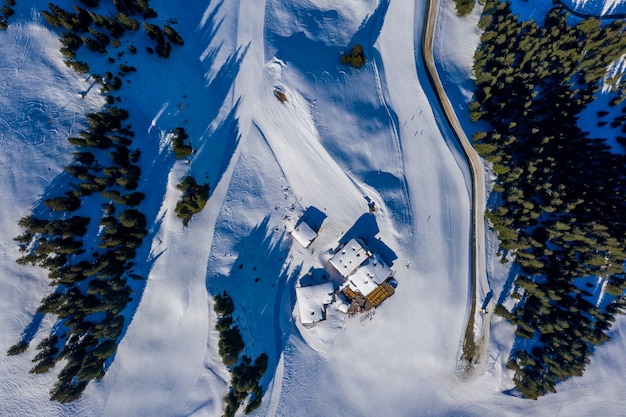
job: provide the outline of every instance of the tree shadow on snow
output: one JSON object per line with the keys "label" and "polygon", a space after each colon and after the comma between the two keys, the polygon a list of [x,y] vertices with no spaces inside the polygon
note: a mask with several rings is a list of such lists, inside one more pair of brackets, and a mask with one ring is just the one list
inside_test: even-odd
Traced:
{"label": "tree shadow on snow", "polygon": [[35,313],[29,324],[23,331],[18,344],[24,344],[29,345],[32,341],[39,330],[45,314],[39,313]]}
{"label": "tree shadow on snow", "polygon": [[[206,9],[200,23],[196,29],[198,31],[204,31],[204,39],[206,44],[211,44],[217,33],[219,29],[223,24],[224,18],[218,19],[218,14],[224,4],[224,0],[220,0],[209,13],[210,4]],[[219,47],[212,50],[215,51],[219,49]]]}
{"label": "tree shadow on snow", "polygon": [[269,225],[270,217],[266,216],[247,236],[242,238],[235,248],[238,255],[227,275],[220,274],[207,277],[207,291],[212,296],[226,292],[232,297],[235,308],[233,318],[245,342],[245,348],[243,354],[254,359],[261,353],[266,353],[269,357],[268,369],[263,379],[263,384],[265,388],[273,376],[281,353],[285,346],[291,324],[291,312],[295,301],[295,291],[293,281],[299,272],[299,267],[290,272],[291,266],[286,261],[291,245],[291,239],[285,239],[285,232],[277,233]]}
{"label": "tree shadow on snow", "polygon": [[198,180],[202,177],[204,182],[208,182],[211,186],[210,195],[212,195],[217,185],[220,181],[227,169],[237,149],[241,138],[241,134],[239,130],[238,118],[236,116],[241,100],[238,100],[228,114],[209,136],[207,141],[202,144],[195,157],[192,164],[192,171],[196,171]]}
{"label": "tree shadow on snow", "polygon": [[207,93],[211,95],[212,99],[212,104],[206,110],[206,116],[208,120],[213,120],[218,116],[219,112],[231,91],[234,82],[238,74],[242,62],[250,47],[250,43],[245,47],[239,47],[225,62],[211,79],[207,81],[206,87]]}
{"label": "tree shadow on snow", "polygon": [[[274,54],[279,58],[287,61],[304,72],[318,77],[324,73],[328,73],[334,78],[347,67],[339,61],[341,55],[349,52],[349,47],[358,43],[362,45],[366,56],[371,56],[373,45],[380,33],[389,4],[389,0],[383,0],[374,12],[365,19],[358,29],[352,36],[347,45],[338,44],[328,45],[322,40],[315,40],[308,38],[304,32],[298,32],[286,37],[266,30],[265,36],[276,49],[268,54]],[[313,10],[307,10],[306,16],[299,16],[302,25],[316,33],[316,28],[321,27],[323,22],[326,18],[325,12]]]}
{"label": "tree shadow on snow", "polygon": [[[169,147],[161,148],[158,130],[143,132],[139,129],[138,134],[129,147],[131,151],[138,147],[142,150],[139,162],[141,169],[141,177],[136,191],[144,193],[145,199],[136,208],[145,215],[148,232],[123,274],[131,291],[131,299],[120,313],[124,318],[124,324],[120,334],[116,339],[118,343],[124,336],[142,298],[149,274],[155,262],[164,251],[153,253],[152,244],[164,218],[157,218],[167,191],[168,178],[176,159]],[[235,103],[226,117],[220,123],[215,122],[229,94],[248,47],[238,49],[220,68],[212,79],[206,84],[207,94],[211,95],[212,100],[206,109],[209,123],[214,122],[217,126],[210,136],[214,153],[218,156],[212,165],[211,180],[217,183],[226,169],[239,143],[238,121],[235,116],[239,102]],[[45,205],[44,200],[55,197],[64,197],[65,193],[72,190],[72,185],[81,183],[66,172],[60,172],[46,188],[43,194],[33,206],[29,213],[41,219],[57,219],[77,215],[91,217],[91,221],[86,234],[81,239],[87,252],[71,260],[73,264],[83,259],[94,262],[93,251],[103,252],[97,247],[101,243],[99,226],[101,204],[107,200],[100,197],[98,193],[81,198],[81,205],[77,211],[69,213],[55,212]],[[44,314],[36,313],[22,333],[20,341],[30,343],[40,329]],[[133,101],[121,105],[132,114],[132,119],[141,122],[149,119]],[[65,319],[58,319],[49,333],[60,336],[59,344],[63,343],[68,329],[65,325]],[[221,1],[209,16],[208,37],[213,38],[222,22],[215,22]],[[87,289],[90,278],[74,284],[83,294]],[[114,360],[115,354],[106,359],[105,370]],[[203,60],[215,58],[219,49],[209,54]],[[280,246],[270,248],[272,256],[280,251]],[[63,292],[68,287],[61,285],[56,288],[56,292]],[[119,205],[118,213],[131,207]],[[110,161],[103,157],[101,164],[109,165]],[[144,279],[132,279],[131,274]],[[203,142],[203,147],[209,144]]]}
{"label": "tree shadow on snow", "polygon": [[374,12],[366,18],[357,31],[352,37],[349,44],[351,46],[357,44],[362,44],[364,52],[366,56],[372,56],[373,46],[379,36],[390,4],[390,0],[381,0],[381,2]]}

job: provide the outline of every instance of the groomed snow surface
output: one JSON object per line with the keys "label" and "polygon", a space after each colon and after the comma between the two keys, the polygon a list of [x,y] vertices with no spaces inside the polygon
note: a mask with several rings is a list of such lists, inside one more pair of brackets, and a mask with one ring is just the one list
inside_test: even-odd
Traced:
{"label": "groomed snow surface", "polygon": [[[48,401],[48,392],[60,367],[46,375],[28,374],[36,345],[55,322],[48,316],[34,328],[35,336],[28,351],[17,357],[0,356],[0,416],[220,416],[230,376],[218,357],[212,295],[227,291],[236,303],[235,317],[244,338],[248,357],[267,352],[270,366],[262,382],[267,393],[255,416],[555,416],[624,415],[626,324],[620,317],[611,332],[614,341],[598,349],[584,376],[558,385],[559,393],[531,402],[504,393],[512,387],[511,376],[504,366],[513,340],[513,327],[497,318],[492,319],[489,362],[467,378],[457,367],[469,306],[470,203],[468,169],[443,122],[435,98],[425,92],[419,44],[426,5],[424,1],[238,0],[187,5],[153,0],[159,15],[176,18],[186,46],[174,50],[167,63],[145,60],[124,96],[137,135],[147,138],[142,160],[147,199],[142,208],[154,223],[139,266],[148,279],[128,316],[132,320],[103,381],[91,383],[80,400],[68,406]],[[56,180],[73,151],[64,139],[84,126],[84,113],[103,105],[95,90],[80,98],[90,85],[63,66],[54,34],[43,27],[39,17],[22,1],[0,44],[0,212],[0,351],[5,352],[29,326],[40,299],[50,291],[43,270],[16,265],[19,254],[12,239],[21,232],[16,221],[41,199],[59,189]],[[330,305],[325,321],[304,328],[297,319],[295,284],[309,272],[319,275],[340,244],[359,236],[395,271],[396,293],[373,312],[349,318]],[[463,110],[471,96],[467,90],[478,15],[457,19],[452,0],[441,0],[434,57],[451,98]],[[173,210],[180,193],[174,185],[188,172],[211,183],[212,193],[206,208],[184,228]],[[167,158],[167,130],[184,125],[198,151],[188,163]],[[488,273],[497,300],[514,275],[497,261],[497,239],[490,233]],[[307,249],[292,240],[289,234],[303,214],[319,234]],[[362,43],[369,61],[359,70],[340,65],[337,57],[355,43]],[[287,95],[285,104],[274,98],[275,87]],[[367,213],[372,201],[378,210]]]}

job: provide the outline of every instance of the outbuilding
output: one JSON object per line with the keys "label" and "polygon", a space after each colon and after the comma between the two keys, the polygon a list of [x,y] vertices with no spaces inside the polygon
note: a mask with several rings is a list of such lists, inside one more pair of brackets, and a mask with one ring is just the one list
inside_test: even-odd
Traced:
{"label": "outbuilding", "polygon": [[331,282],[324,283],[303,287],[296,287],[296,295],[300,320],[304,324],[312,324],[326,319],[326,307],[333,302],[334,294],[334,288]]}
{"label": "outbuilding", "polygon": [[292,231],[291,234],[297,242],[298,241],[305,249],[309,246],[317,236],[317,232],[314,231],[305,221],[301,221]]}

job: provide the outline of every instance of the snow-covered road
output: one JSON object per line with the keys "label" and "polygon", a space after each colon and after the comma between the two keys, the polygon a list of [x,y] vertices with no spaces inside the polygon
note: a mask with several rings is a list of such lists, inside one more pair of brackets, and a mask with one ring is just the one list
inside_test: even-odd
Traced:
{"label": "snow-covered road", "polygon": [[[451,101],[447,96],[436,69],[433,51],[433,39],[435,35],[436,22],[439,9],[439,0],[427,0],[427,13],[422,38],[422,55],[429,75],[429,79],[437,96],[439,104],[442,108],[446,119],[463,149],[463,153],[470,167],[472,189],[471,196],[471,244],[470,297],[471,302],[468,308],[468,318],[463,343],[464,347],[463,359],[469,362],[466,366],[479,365],[485,366],[488,354],[490,319],[493,309],[491,307],[487,315],[479,315],[480,306],[490,290],[486,272],[485,229],[485,219],[484,214],[486,207],[485,170],[481,159],[472,146],[453,108]],[[475,330],[477,326],[479,330],[479,335]],[[475,326],[476,321],[481,323]]]}

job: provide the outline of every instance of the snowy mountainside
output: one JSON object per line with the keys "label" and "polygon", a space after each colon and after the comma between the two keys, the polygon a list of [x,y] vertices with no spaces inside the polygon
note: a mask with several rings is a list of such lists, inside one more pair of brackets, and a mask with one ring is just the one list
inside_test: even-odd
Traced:
{"label": "snowy mountainside", "polygon": [[564,0],[563,3],[574,11],[591,15],[617,16],[626,13],[626,5],[623,0]]}
{"label": "snowy mountainside", "polygon": [[[0,268],[2,272],[0,282],[0,318],[2,332],[0,349],[4,352],[18,340],[22,332],[34,338],[33,345],[37,344],[55,322],[48,317],[33,316],[41,298],[49,292],[46,274],[38,268],[20,266],[14,261],[21,256],[12,238],[22,233],[17,221],[63,184],[62,170],[71,159],[72,146],[65,140],[86,126],[84,114],[103,106],[103,98],[91,93],[82,100],[79,93],[89,90],[90,83],[66,67],[59,53],[57,37],[42,25],[38,16],[31,20],[12,24],[9,31],[2,33],[0,75],[0,156],[1,164],[0,187],[2,198]],[[34,375],[27,373],[32,366],[31,358],[25,355],[8,358],[3,353],[0,363],[2,376],[0,383],[0,415],[59,415],[65,412],[62,407],[48,400],[48,392],[55,379],[53,375]]]}
{"label": "snowy mountainside", "polygon": [[[459,372],[458,363],[469,301],[470,204],[467,169],[442,124],[441,113],[423,77],[419,49],[426,2],[417,1],[355,0],[339,4],[329,0],[270,0],[204,1],[182,3],[151,1],[160,14],[173,17],[186,44],[165,61],[135,59],[139,70],[123,94],[135,128],[147,143],[142,167],[147,174],[145,208],[152,223],[141,266],[147,277],[115,357],[102,381],[91,383],[79,401],[62,406],[47,399],[55,374],[29,375],[34,348],[54,321],[45,317],[29,350],[18,357],[0,356],[0,415],[93,416],[220,416],[231,376],[218,355],[212,296],[226,291],[233,297],[248,357],[269,354],[269,368],[262,381],[266,395],[256,416],[322,416],[331,415],[440,416],[589,415],[598,411],[608,416],[621,414],[625,383],[622,379],[625,320],[615,323],[612,342],[601,347],[584,377],[565,382],[557,395],[531,402],[502,393],[513,386],[504,364],[513,339],[511,326],[495,318],[487,367],[468,379]],[[83,114],[104,104],[95,90],[80,98],[90,85],[63,65],[54,35],[35,13],[25,14],[0,35],[0,125],[1,255],[0,303],[1,351],[6,352],[30,323],[39,300],[49,291],[44,271],[15,264],[18,253],[12,238],[20,233],[17,222],[41,196],[51,193],[73,150],[64,139],[84,125]],[[308,271],[322,269],[339,242],[354,234],[366,235],[392,264],[398,284],[397,292],[372,314],[349,318],[331,306],[327,320],[311,328],[299,324],[294,287]],[[469,98],[471,57],[477,41],[476,14],[465,21],[454,16],[452,0],[441,0],[435,47],[436,62],[452,101],[463,107]],[[212,190],[207,207],[184,228],[173,210],[180,193],[175,184],[188,172],[210,183]],[[310,206],[323,213],[318,239],[306,250],[290,239],[289,232]],[[168,130],[184,125],[197,152],[188,161],[176,161],[169,155]],[[368,61],[360,70],[342,65],[338,57],[356,43],[363,44]],[[497,243],[491,235],[494,287],[504,286],[509,270],[493,260]],[[286,93],[285,104],[273,95],[277,87]],[[367,202],[373,201],[378,211],[369,215]]]}

